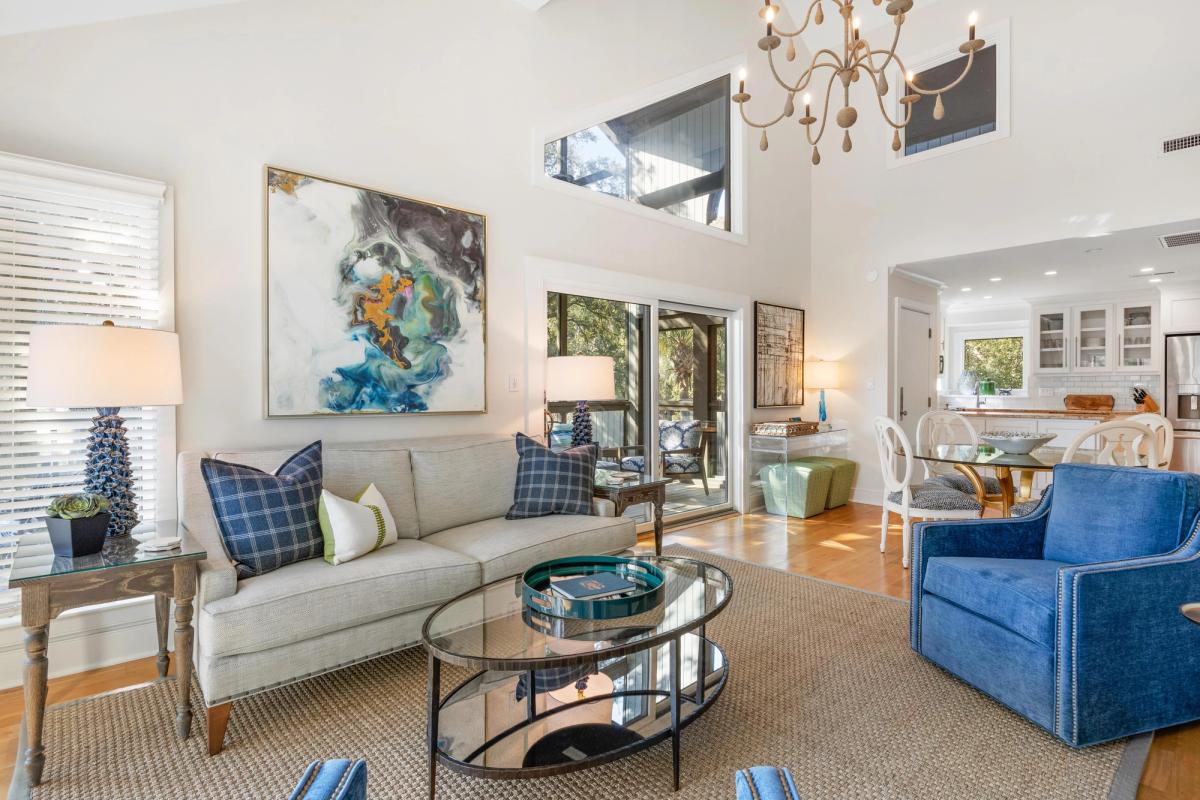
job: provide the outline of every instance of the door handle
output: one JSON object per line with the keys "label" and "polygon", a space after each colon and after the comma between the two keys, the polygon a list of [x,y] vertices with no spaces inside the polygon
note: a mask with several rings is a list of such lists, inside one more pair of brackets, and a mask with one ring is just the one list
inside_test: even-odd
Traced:
{"label": "door handle", "polygon": [[902,420],[908,413],[904,406],[904,388],[902,385],[899,389],[899,416]]}

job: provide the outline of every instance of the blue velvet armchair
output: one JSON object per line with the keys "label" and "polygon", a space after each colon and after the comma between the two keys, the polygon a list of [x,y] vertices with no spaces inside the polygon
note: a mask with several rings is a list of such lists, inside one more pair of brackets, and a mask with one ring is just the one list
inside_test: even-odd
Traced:
{"label": "blue velvet armchair", "polygon": [[1200,629],[1177,612],[1181,604],[1195,598],[1200,581],[1200,476],[1142,469],[1069,464],[1055,467],[1053,486],[1034,513],[1019,519],[933,522],[916,525],[913,539],[912,568],[911,642],[914,650],[1075,747],[1083,747],[1200,718]]}

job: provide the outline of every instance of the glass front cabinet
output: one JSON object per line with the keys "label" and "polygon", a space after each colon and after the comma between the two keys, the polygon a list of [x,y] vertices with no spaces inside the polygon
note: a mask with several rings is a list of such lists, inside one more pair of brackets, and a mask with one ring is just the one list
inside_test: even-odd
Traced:
{"label": "glass front cabinet", "polygon": [[1116,369],[1120,372],[1140,373],[1157,372],[1160,366],[1158,357],[1161,347],[1156,343],[1160,341],[1160,335],[1157,305],[1151,301],[1127,302],[1116,305],[1117,345]]}
{"label": "glass front cabinet", "polygon": [[1098,373],[1151,373],[1160,370],[1159,353],[1161,342],[1157,300],[1143,299],[1112,304],[1095,304],[1068,306],[1048,306],[1035,309],[1032,316],[1033,354],[1033,371],[1044,374],[1065,373],[1077,374]]}
{"label": "glass front cabinet", "polygon": [[1113,371],[1111,324],[1114,308],[1110,305],[1097,305],[1093,306],[1081,306],[1073,308],[1073,353],[1071,360],[1072,371],[1078,373],[1096,373]]}
{"label": "glass front cabinet", "polygon": [[1068,357],[1070,348],[1068,344],[1070,312],[1069,308],[1047,308],[1034,311],[1034,370],[1041,373],[1063,373],[1069,371]]}

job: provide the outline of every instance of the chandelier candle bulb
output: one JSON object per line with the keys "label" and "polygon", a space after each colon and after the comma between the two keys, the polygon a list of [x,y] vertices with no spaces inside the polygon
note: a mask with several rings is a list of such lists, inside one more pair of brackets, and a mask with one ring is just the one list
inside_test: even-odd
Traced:
{"label": "chandelier candle bulb", "polygon": [[976,31],[978,19],[978,15],[976,12],[972,12],[969,19],[969,32],[968,41],[974,41],[976,38]]}

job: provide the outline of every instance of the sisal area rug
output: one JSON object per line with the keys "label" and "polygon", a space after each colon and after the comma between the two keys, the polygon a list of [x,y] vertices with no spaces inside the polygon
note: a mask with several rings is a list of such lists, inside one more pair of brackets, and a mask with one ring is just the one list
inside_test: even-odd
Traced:
{"label": "sisal area rug", "polygon": [[[730,606],[707,628],[728,654],[732,668],[724,696],[683,734],[683,787],[677,796],[670,791],[670,743],[600,768],[537,781],[493,782],[464,777],[439,769],[439,797],[447,800],[528,798],[729,800],[736,769],[761,764],[789,766],[805,800],[888,798],[1040,798],[1134,798],[1146,746],[1117,743],[1077,752],[917,656],[908,648],[907,603],[770,569],[674,547],[667,554],[701,558],[730,572],[735,588]],[[47,766],[44,784],[32,792],[33,800],[286,798],[305,765],[316,757],[366,757],[371,798],[421,800],[426,797],[424,727],[425,659],[421,649],[413,649],[235,703],[225,752],[207,757],[202,713],[189,740],[181,743],[173,734],[172,683],[164,681],[48,709],[46,723]],[[25,788],[14,784],[12,797],[24,799]]]}

